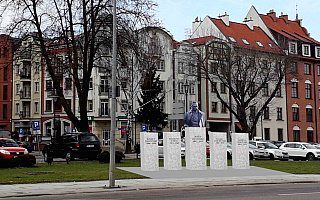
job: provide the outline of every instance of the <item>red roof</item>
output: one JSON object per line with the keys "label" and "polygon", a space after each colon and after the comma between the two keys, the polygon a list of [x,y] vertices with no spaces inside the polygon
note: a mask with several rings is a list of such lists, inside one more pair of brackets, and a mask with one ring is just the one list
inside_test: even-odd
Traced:
{"label": "red roof", "polygon": [[203,45],[205,44],[210,40],[216,37],[212,36],[206,36],[204,37],[197,38],[185,40],[183,41],[186,41],[194,45]]}
{"label": "red roof", "polygon": [[[254,27],[252,31],[246,24],[233,22],[230,21],[228,26],[220,19],[210,18],[213,22],[228,39],[232,42],[235,47],[250,49],[261,51],[278,53],[279,49],[277,45],[266,35],[262,29],[258,27]],[[232,37],[236,42],[233,41],[229,38]],[[243,39],[247,41],[248,43],[249,44],[245,44],[244,40]],[[260,41],[261,45],[258,44]]]}
{"label": "red roof", "polygon": [[320,44],[320,43],[309,36],[305,28],[301,27],[297,21],[288,20],[286,16],[275,17],[275,13],[271,13],[266,15],[260,14],[260,16],[269,29],[270,29],[292,40],[298,40],[309,43],[313,43]]}

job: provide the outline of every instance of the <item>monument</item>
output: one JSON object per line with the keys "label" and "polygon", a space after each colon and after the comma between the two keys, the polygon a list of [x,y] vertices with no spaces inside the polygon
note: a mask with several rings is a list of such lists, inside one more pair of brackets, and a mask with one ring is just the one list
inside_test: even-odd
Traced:
{"label": "monument", "polygon": [[210,167],[211,169],[220,170],[227,170],[227,133],[225,132],[209,132],[210,150]]}
{"label": "monument", "polygon": [[248,133],[232,133],[232,164],[234,169],[248,169],[250,168],[249,157],[249,140]]}
{"label": "monument", "polygon": [[164,147],[163,145],[164,151],[164,169],[169,170],[180,170],[182,169],[181,164],[181,139],[180,132],[164,132],[163,135],[163,141]]}
{"label": "monument", "polygon": [[141,155],[141,170],[144,171],[159,171],[159,167],[158,148],[158,133],[150,132],[140,132],[140,145],[141,151],[140,149]]}

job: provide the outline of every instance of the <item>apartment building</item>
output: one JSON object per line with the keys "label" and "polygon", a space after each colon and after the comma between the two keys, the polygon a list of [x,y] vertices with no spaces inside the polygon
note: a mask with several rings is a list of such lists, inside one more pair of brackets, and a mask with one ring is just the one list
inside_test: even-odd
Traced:
{"label": "apartment building", "polygon": [[11,132],[11,125],[12,105],[12,70],[13,48],[13,43],[11,39],[8,35],[0,35],[0,75],[1,73],[0,80],[0,132],[2,131]]}
{"label": "apartment building", "polygon": [[246,18],[251,20],[252,25],[258,26],[290,56],[293,59],[288,67],[286,79],[287,106],[288,136],[287,141],[319,142],[319,122],[320,91],[320,42],[313,39],[308,32],[306,28],[302,26],[302,20],[298,18],[298,13],[294,20],[289,20],[287,15],[276,16],[276,12],[272,10],[266,14],[259,14],[257,10],[252,6],[247,15]]}

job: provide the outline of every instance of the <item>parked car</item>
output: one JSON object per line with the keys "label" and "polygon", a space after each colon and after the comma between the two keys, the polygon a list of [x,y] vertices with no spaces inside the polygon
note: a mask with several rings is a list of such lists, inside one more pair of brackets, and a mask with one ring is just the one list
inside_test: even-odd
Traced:
{"label": "parked car", "polygon": [[47,161],[48,156],[55,158],[70,158],[71,160],[75,158],[83,158],[96,159],[97,155],[101,153],[101,144],[97,136],[91,133],[67,133],[58,138],[54,140],[49,144],[44,147],[42,152],[44,157],[44,160]]}
{"label": "parked car", "polygon": [[285,144],[285,141],[271,141],[271,143],[275,145],[279,148],[284,142]]}
{"label": "parked car", "polygon": [[249,144],[249,156],[250,160],[257,159],[265,159],[270,158],[269,152],[268,151],[263,149],[259,149],[259,148],[251,144]]}
{"label": "parked car", "polygon": [[320,150],[315,147],[315,146],[308,143],[302,142],[289,142],[282,144],[279,148],[285,150],[289,153],[289,157],[293,159],[294,160],[306,160],[311,161],[315,159],[320,159]]}
{"label": "parked car", "polygon": [[30,154],[33,150],[33,147],[31,143],[24,141],[16,141],[19,146],[27,149]]}
{"label": "parked car", "polygon": [[259,148],[260,149],[264,149],[268,151],[269,153],[270,159],[287,160],[289,159],[289,156],[287,151],[279,149],[278,147],[273,144],[269,142],[261,141],[250,141],[249,143]]}
{"label": "parked car", "polygon": [[7,159],[11,159],[16,157],[18,156],[25,155],[29,155],[29,153],[27,149],[19,146],[14,140],[7,138],[0,138],[0,155],[5,158]]}

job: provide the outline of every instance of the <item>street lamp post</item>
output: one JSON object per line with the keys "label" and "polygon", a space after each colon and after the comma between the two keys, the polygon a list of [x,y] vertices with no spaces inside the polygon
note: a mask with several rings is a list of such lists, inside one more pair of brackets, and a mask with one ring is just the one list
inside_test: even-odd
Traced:
{"label": "street lamp post", "polygon": [[184,85],[185,95],[185,105],[186,103],[185,111],[188,112],[188,103],[187,99],[188,95],[189,87],[188,81],[186,80]]}

